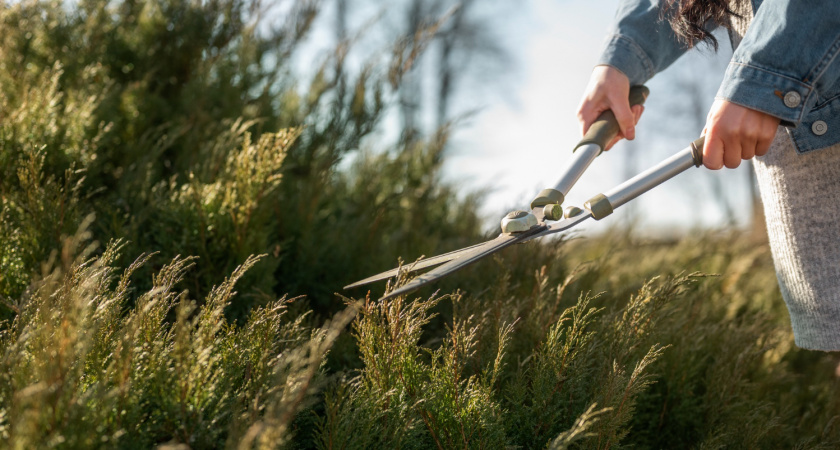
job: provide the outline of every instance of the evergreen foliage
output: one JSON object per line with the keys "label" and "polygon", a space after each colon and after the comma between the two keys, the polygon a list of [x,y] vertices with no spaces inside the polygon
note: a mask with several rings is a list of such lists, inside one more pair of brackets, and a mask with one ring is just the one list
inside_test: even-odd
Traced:
{"label": "evergreen foliage", "polygon": [[[246,0],[186,1],[182,0],[25,2],[3,5],[0,15],[0,447],[17,448],[708,448],[834,448],[840,445],[840,390],[836,356],[795,349],[765,240],[745,233],[711,233],[674,242],[604,237],[516,246],[439,284],[443,291],[379,301],[380,286],[361,299],[336,297],[339,287],[392,264],[397,257],[449,250],[481,240],[480,221],[471,207],[480,195],[461,195],[439,175],[449,128],[423,140],[405,138],[387,150],[368,145],[413,58],[434,35],[435,27],[393,45],[388,71],[377,60],[365,61],[358,72],[347,70],[347,41],[325,56],[310,78],[297,78],[289,64],[319,11],[318,2],[300,1],[276,14],[283,26],[268,26],[263,3]],[[389,288],[407,281],[403,273]]]}

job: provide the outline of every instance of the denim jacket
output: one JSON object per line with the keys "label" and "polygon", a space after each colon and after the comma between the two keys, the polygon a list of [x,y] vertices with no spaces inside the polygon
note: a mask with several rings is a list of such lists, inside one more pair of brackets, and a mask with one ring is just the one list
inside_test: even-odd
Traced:
{"label": "denim jacket", "polygon": [[[840,16],[840,0],[752,0],[755,15],[748,30],[729,63],[716,97],[780,118],[791,136],[799,153],[821,149],[840,142]],[[660,0],[622,0],[615,21],[599,63],[613,66],[627,75],[632,85],[642,84],[672,63],[688,49],[679,41],[666,20],[661,19]]]}

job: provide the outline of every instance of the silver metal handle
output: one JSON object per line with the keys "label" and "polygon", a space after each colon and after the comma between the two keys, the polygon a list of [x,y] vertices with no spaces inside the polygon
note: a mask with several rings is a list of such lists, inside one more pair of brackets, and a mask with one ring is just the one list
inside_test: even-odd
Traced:
{"label": "silver metal handle", "polygon": [[583,204],[591,213],[592,217],[599,220],[609,215],[617,208],[636,198],[691,167],[699,167],[702,163],[702,153],[703,137],[694,142],[688,147],[638,175],[602,194],[598,194]]}
{"label": "silver metal handle", "polygon": [[[532,213],[542,220],[543,212],[539,209],[545,206],[554,204],[559,205],[563,203],[567,194],[592,162],[619,133],[619,125],[612,111],[608,110],[602,112],[599,116],[590,126],[583,138],[575,148],[572,159],[568,162],[561,178],[556,184],[554,188],[543,189],[531,202]],[[632,86],[630,90],[628,99],[630,106],[643,105],[650,91],[644,86]]]}
{"label": "silver metal handle", "polygon": [[692,154],[692,148],[688,147],[658,164],[610,190],[604,194],[609,201],[613,208],[617,208],[636,198],[653,188],[690,168],[695,166],[695,160]]}
{"label": "silver metal handle", "polygon": [[554,189],[561,192],[565,197],[589,166],[597,157],[601,152],[601,148],[596,144],[584,144],[576,149],[571,159],[568,161],[564,170],[564,174],[556,183]]}

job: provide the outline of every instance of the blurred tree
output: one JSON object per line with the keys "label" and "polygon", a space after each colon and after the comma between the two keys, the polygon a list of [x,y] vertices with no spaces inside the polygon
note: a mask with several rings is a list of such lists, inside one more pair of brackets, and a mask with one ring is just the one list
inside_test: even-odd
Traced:
{"label": "blurred tree", "polygon": [[403,122],[403,138],[408,144],[414,141],[420,136],[419,114],[421,103],[421,87],[419,70],[415,67],[417,56],[413,50],[424,44],[421,40],[424,28],[428,26],[423,19],[429,19],[430,12],[424,11],[426,6],[424,0],[410,0],[406,13],[406,23],[405,34],[408,46],[413,49],[407,63],[410,68],[404,76],[403,83],[399,93],[400,104]]}
{"label": "blurred tree", "polygon": [[[508,6],[498,2],[476,2],[472,0],[403,0],[390,6],[402,16],[396,19],[402,24],[395,27],[402,38],[405,51],[402,61],[405,71],[398,94],[403,140],[407,143],[424,136],[429,136],[450,124],[453,120],[482,106],[476,99],[479,92],[493,88],[510,70],[510,49],[506,48],[498,31],[499,22],[495,18]],[[338,0],[340,10],[348,0]]]}
{"label": "blurred tree", "polygon": [[[497,26],[492,18],[502,11],[503,6],[477,2],[473,0],[462,0],[456,3],[439,0],[440,9],[450,8],[451,17],[443,26],[438,35],[439,46],[438,57],[438,67],[436,124],[440,128],[453,119],[453,107],[459,93],[467,83],[480,89],[492,89],[511,69],[511,50],[504,45]],[[468,110],[480,105],[465,105]],[[485,15],[481,15],[483,7]],[[487,77],[487,72],[493,75]]]}

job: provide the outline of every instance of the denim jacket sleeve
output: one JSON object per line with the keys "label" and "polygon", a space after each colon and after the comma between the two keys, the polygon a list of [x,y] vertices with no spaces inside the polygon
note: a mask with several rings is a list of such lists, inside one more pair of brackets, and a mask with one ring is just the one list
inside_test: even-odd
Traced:
{"label": "denim jacket sleeve", "polygon": [[[840,0],[753,0],[754,17],[747,32],[731,60],[717,95],[734,103],[770,114],[782,120],[782,124],[793,128],[789,130],[800,153],[821,148],[840,142],[840,9]],[[599,63],[613,66],[627,74],[633,84],[643,83],[677,59],[686,49],[677,40],[667,21],[660,19],[660,0],[622,0],[614,25]]]}
{"label": "denim jacket sleeve", "polygon": [[655,0],[622,0],[618,8],[615,21],[606,40],[604,49],[597,64],[613,66],[627,75],[632,86],[642,84],[670,65],[687,50],[687,46],[679,42],[667,20],[662,20],[660,2]]}

